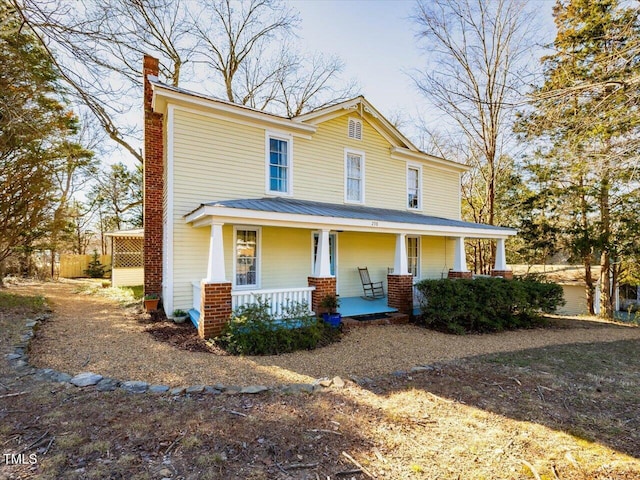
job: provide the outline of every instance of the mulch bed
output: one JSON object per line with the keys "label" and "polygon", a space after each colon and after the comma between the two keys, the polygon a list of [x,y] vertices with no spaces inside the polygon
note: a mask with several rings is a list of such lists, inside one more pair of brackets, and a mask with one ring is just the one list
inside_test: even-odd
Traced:
{"label": "mulch bed", "polygon": [[196,352],[214,353],[218,355],[228,355],[225,351],[218,347],[207,342],[198,336],[197,330],[193,326],[190,321],[181,324],[177,324],[169,320],[162,311],[157,310],[147,314],[141,315],[137,318],[140,323],[147,324],[145,331],[151,335],[155,340],[169,344],[181,350]]}
{"label": "mulch bed", "polygon": [[[163,342],[181,350],[196,352],[212,353],[216,355],[226,356],[230,354],[220,347],[213,343],[200,338],[197,331],[189,320],[181,324],[176,324],[166,317],[163,311],[157,310],[152,312],[143,314],[137,316],[139,322],[147,325],[145,331],[151,335],[156,341]],[[331,344],[340,341],[341,333],[339,329],[326,329],[323,336],[316,347],[320,348]]]}

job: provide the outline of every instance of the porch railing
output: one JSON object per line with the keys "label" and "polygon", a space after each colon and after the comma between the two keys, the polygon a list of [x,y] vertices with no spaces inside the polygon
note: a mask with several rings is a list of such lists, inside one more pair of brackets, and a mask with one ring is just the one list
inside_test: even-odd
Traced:
{"label": "porch railing", "polygon": [[192,282],[192,308],[197,311],[199,312],[201,307],[201,287],[199,282]]}
{"label": "porch railing", "polygon": [[287,305],[294,302],[300,303],[305,302],[311,313],[311,292],[316,289],[313,287],[290,288],[278,289],[269,289],[253,290],[249,291],[241,290],[232,291],[232,307],[234,310],[238,307],[255,303],[259,297],[268,302],[270,306],[270,313],[276,318],[281,318]]}

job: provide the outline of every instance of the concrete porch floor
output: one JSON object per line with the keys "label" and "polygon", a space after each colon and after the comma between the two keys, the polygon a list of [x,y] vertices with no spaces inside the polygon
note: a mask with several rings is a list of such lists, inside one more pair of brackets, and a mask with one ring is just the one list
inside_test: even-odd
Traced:
{"label": "concrete porch floor", "polygon": [[379,313],[396,313],[398,310],[387,305],[388,298],[386,296],[382,298],[370,300],[359,297],[339,297],[340,305],[338,311],[344,317],[363,315],[367,315]]}

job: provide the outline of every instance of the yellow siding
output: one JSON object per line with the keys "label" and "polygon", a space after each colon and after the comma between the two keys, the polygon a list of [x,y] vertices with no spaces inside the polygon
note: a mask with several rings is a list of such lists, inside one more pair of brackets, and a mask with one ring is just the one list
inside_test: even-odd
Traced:
{"label": "yellow siding", "polygon": [[[261,197],[266,195],[265,129],[241,125],[176,109],[174,131],[174,183],[176,215],[182,216],[197,207],[200,203],[211,200]],[[300,199],[333,203],[343,203],[345,190],[345,169],[344,165],[345,147],[365,154],[365,206],[405,210],[406,206],[406,161],[390,158],[390,144],[368,123],[363,121],[363,141],[347,138],[347,114],[319,125],[316,133],[309,139],[293,138],[293,196]],[[459,218],[459,174],[455,171],[446,171],[424,163],[422,172],[423,198],[423,213],[450,218]]]}
{"label": "yellow siding", "polygon": [[459,192],[460,178],[459,173],[446,171],[424,165],[423,168],[423,214],[454,219],[460,219],[460,201]]}
{"label": "yellow siding", "polygon": [[[261,227],[260,232],[260,288],[266,289],[302,287],[307,286],[307,277],[312,275],[312,230],[274,227]],[[362,287],[357,267],[368,267],[372,281],[383,281],[386,289],[388,269],[394,265],[396,235],[390,234],[347,232],[338,232],[337,237],[337,275],[338,293],[345,297],[362,295]],[[176,223],[176,237],[181,239],[174,244],[174,256],[191,267],[175,269],[174,298],[174,308],[189,309],[192,301],[191,281],[199,281],[206,276],[208,254],[209,228],[194,228],[183,223]],[[445,275],[453,261],[453,241],[442,237],[421,237],[421,278],[440,278]],[[226,224],[223,228],[223,239],[225,247],[226,279],[233,281],[234,259],[234,227]]]}
{"label": "yellow siding", "polygon": [[312,271],[312,234],[310,230],[286,228],[263,227],[262,232],[262,260],[261,265],[262,273],[261,277],[262,281],[261,287],[266,289],[277,288],[304,287],[308,285],[308,278]]}
{"label": "yellow siding", "polygon": [[[206,276],[210,228],[195,228],[185,223],[183,216],[207,201],[226,199],[265,197],[265,129],[233,123],[193,112],[176,109],[174,113],[173,138],[173,174],[173,278],[168,280],[174,288],[173,308],[188,308],[191,304],[192,291],[191,282],[198,281]],[[406,161],[390,158],[390,144],[367,122],[363,121],[363,141],[349,139],[347,135],[348,114],[319,125],[316,133],[309,139],[297,137],[293,138],[293,198],[340,204],[344,202],[344,147],[365,152],[365,206],[406,210]],[[262,231],[262,288],[281,288],[307,285],[306,278],[311,272],[311,231],[303,229],[277,229],[264,227]],[[368,266],[373,279],[386,280],[387,268],[393,266],[395,242],[395,235],[344,232],[338,234],[338,282],[340,294],[348,296],[361,294],[361,286],[356,266]],[[422,172],[424,214],[453,218],[459,218],[459,173],[433,167],[424,162]],[[439,277],[443,267],[444,240],[422,238],[422,276]],[[231,281],[233,272],[233,225],[224,225],[224,235],[227,278]],[[452,256],[453,246],[447,248],[447,257]]]}
{"label": "yellow siding", "polygon": [[446,278],[449,270],[453,264],[454,258],[454,248],[455,240],[442,237],[435,237],[423,236],[421,239],[420,280],[425,278],[434,279]]}
{"label": "yellow siding", "polygon": [[564,315],[578,315],[587,314],[588,312],[586,300],[586,295],[585,286],[577,285],[562,285],[564,297],[566,304],[562,307],[558,309],[557,313]]}
{"label": "yellow siding", "polygon": [[112,287],[134,286],[138,286],[144,284],[144,272],[143,268],[114,268],[112,271]]}
{"label": "yellow siding", "polygon": [[387,289],[386,284],[388,269],[394,265],[396,235],[387,234],[348,232],[338,233],[337,242],[338,251],[337,255],[338,265],[337,282],[339,295],[347,297],[363,295],[361,280],[357,268],[360,267],[367,267],[372,281],[384,281],[385,294]]}
{"label": "yellow siding", "polygon": [[[174,147],[173,151],[174,185],[173,217],[174,225],[173,251],[174,271],[173,281],[174,297],[173,308],[190,308],[192,300],[192,282],[206,278],[210,228],[195,228],[185,223],[184,216],[203,203],[214,200],[262,196],[264,192],[264,137],[264,130],[216,120],[203,115],[176,110],[174,116]],[[223,231],[225,246],[231,246],[233,237],[233,226],[225,225]],[[232,275],[232,252],[227,248],[225,260],[228,280]]]}
{"label": "yellow siding", "polygon": [[345,148],[357,151],[364,152],[365,158],[365,206],[401,209],[405,209],[406,173],[405,163],[390,159],[390,144],[382,137],[364,120],[363,125],[363,140],[350,139],[347,135],[348,114],[320,124],[312,139],[294,139],[294,159],[296,166],[294,177],[294,194],[297,198],[334,203],[343,203],[345,195]]}
{"label": "yellow siding", "polygon": [[[269,227],[261,227],[260,232],[260,270],[261,288],[267,289],[276,288],[303,287],[308,285],[307,278],[311,273],[311,230]],[[174,308],[191,309],[192,295],[192,282],[206,278],[210,229],[208,228],[195,228],[180,222],[175,225],[176,237],[181,239],[174,243],[174,259],[181,259],[183,265],[189,265],[189,268],[176,268],[174,272]],[[226,280],[233,281],[234,261],[234,226],[226,224],[223,228],[223,238],[225,253]]]}
{"label": "yellow siding", "polygon": [[[194,228],[184,223],[184,219],[175,217],[174,232],[173,253],[174,265],[173,286],[174,294],[173,309],[180,309],[187,310],[191,308],[192,302],[192,281],[199,282],[206,277],[210,232],[210,228]],[[227,241],[226,232],[230,227],[223,230],[225,245]]]}
{"label": "yellow siding", "polygon": [[[372,281],[384,281],[385,293],[387,289],[386,284],[388,269],[394,267],[396,236],[392,234],[385,234],[346,232],[338,233],[337,247],[338,273],[337,281],[339,294],[346,297],[362,295],[362,287],[357,267],[368,267]],[[421,247],[420,256],[420,278],[439,278],[446,277],[448,270],[453,263],[454,241],[443,237],[429,237],[423,236],[420,240]]]}
{"label": "yellow siding", "polygon": [[204,202],[223,199],[250,198],[264,196],[265,190],[265,131],[261,129],[218,120],[204,116],[177,110],[175,114],[174,131],[174,197],[175,215],[180,218],[194,209]]}

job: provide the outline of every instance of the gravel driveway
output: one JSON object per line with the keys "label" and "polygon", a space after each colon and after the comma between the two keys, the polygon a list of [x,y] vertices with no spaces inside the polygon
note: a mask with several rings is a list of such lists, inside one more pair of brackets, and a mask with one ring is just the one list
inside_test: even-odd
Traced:
{"label": "gravel driveway", "polygon": [[242,386],[257,384],[271,386],[289,383],[306,383],[321,377],[373,377],[421,365],[478,355],[573,343],[605,342],[640,338],[640,328],[583,320],[559,320],[553,328],[480,335],[456,336],[444,334],[409,325],[394,325],[359,327],[351,329],[340,342],[318,350],[266,357],[236,357],[184,351],[153,339],[133,314],[128,314],[111,300],[97,296],[76,293],[79,285],[73,281],[11,287],[23,293],[45,295],[54,312],[53,318],[40,327],[30,353],[32,363],[39,367],[48,367],[72,374],[88,371],[123,380],[139,380],[176,386],[219,383]]}

